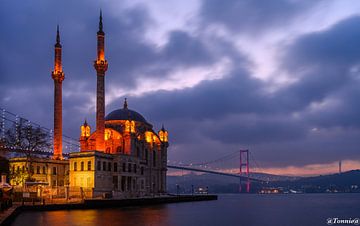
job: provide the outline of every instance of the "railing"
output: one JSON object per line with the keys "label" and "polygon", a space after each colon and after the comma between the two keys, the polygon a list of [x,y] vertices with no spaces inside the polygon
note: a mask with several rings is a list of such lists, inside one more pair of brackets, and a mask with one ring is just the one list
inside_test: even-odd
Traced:
{"label": "railing", "polygon": [[[35,152],[39,152],[39,154],[46,154],[46,152],[52,155],[53,146],[52,148],[53,140],[53,130],[40,125],[40,124],[31,121],[18,115],[8,111],[0,107],[0,141],[5,140],[7,135],[6,133],[10,130],[14,130],[15,134],[18,134],[18,130],[20,129],[20,125],[31,128],[39,129],[45,134],[47,134],[47,139],[50,145],[47,147],[41,149],[43,150],[35,150]],[[64,153],[74,152],[80,150],[80,145],[78,140],[64,134],[62,140]],[[0,148],[2,148],[11,151],[19,152],[19,147],[12,146],[6,145],[6,142],[0,142]],[[23,151],[30,151],[28,150],[20,150]]]}

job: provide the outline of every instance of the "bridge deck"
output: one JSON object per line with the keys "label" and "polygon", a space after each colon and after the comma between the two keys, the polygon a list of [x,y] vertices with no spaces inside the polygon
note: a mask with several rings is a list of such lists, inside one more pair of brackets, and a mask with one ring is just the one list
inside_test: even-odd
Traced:
{"label": "bridge deck", "polygon": [[[208,173],[213,174],[225,176],[240,178],[244,180],[247,180],[247,177],[238,175],[237,174],[233,174],[220,172],[208,170],[194,168],[181,166],[167,165],[168,168],[175,169],[185,170],[192,171]],[[252,181],[263,182],[263,180],[258,179],[249,177],[251,178],[248,178]]]}

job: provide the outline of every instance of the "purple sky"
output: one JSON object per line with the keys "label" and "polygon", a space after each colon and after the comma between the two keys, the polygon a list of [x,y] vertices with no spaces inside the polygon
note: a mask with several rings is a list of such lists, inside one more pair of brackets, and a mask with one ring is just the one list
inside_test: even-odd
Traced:
{"label": "purple sky", "polygon": [[[96,73],[92,65],[96,55],[96,36],[99,8],[103,10],[104,30],[106,34],[106,57],[109,63],[109,69],[106,75],[106,113],[122,107],[124,96],[128,98],[130,108],[139,112],[158,130],[163,122],[170,134],[169,160],[180,162],[200,162],[217,158],[240,149],[250,149],[259,164],[270,172],[308,174],[336,171],[336,161],[343,160],[344,169],[359,168],[360,162],[360,66],[360,2],[355,0],[343,1],[250,0],[156,1],[106,1],[84,0],[73,1],[25,0],[3,2],[0,10],[0,106],[52,129],[53,105],[53,82],[51,78],[56,27],[59,22],[63,52],[63,68],[66,76],[63,85],[63,101],[64,133],[75,138],[79,137],[79,128],[85,117],[95,128],[95,91]],[[234,162],[225,166],[231,168],[236,166]]]}

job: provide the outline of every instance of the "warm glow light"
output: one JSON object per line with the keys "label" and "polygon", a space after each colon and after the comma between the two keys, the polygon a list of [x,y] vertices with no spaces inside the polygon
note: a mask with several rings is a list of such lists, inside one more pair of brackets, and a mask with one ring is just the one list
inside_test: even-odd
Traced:
{"label": "warm glow light", "polygon": [[106,140],[110,139],[111,137],[111,131],[107,129],[105,129],[104,138]]}
{"label": "warm glow light", "polygon": [[90,136],[90,126],[87,126],[85,129],[85,136],[88,137]]}
{"label": "warm glow light", "polygon": [[169,132],[165,131],[164,136],[164,142],[168,142],[168,133]]}
{"label": "warm glow light", "polygon": [[81,136],[84,137],[86,132],[85,131],[85,126],[81,126]]}
{"label": "warm glow light", "polygon": [[84,137],[90,137],[90,133],[91,131],[90,126],[86,125],[82,125],[81,128],[81,136]]}
{"label": "warm glow light", "polygon": [[130,132],[131,128],[130,129],[131,126],[130,121],[126,120],[125,125],[125,132]]}
{"label": "warm glow light", "polygon": [[160,140],[163,142],[168,142],[168,132],[166,131],[160,130],[159,133]]}
{"label": "warm glow light", "polygon": [[135,121],[131,121],[131,133],[135,133],[136,132]]}
{"label": "warm glow light", "polygon": [[153,142],[153,139],[152,132],[147,131],[146,130],[145,135],[146,142],[151,143]]}

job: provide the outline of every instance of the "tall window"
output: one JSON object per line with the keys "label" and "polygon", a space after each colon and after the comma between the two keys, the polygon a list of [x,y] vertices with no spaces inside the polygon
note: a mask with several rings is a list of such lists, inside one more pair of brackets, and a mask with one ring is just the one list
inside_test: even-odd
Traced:
{"label": "tall window", "polygon": [[141,167],[141,175],[144,175],[144,167]]}
{"label": "tall window", "polygon": [[53,175],[57,175],[57,168],[55,167],[53,167]]}
{"label": "tall window", "polygon": [[84,162],[82,160],[81,165],[81,171],[84,171]]}
{"label": "tall window", "polygon": [[36,171],[37,174],[40,174],[40,166],[37,166]]}
{"label": "tall window", "polygon": [[157,155],[156,150],[154,150],[153,153],[153,165],[155,168],[156,164],[156,153]]}
{"label": "tall window", "polygon": [[131,163],[128,163],[128,172],[131,172]]}
{"label": "tall window", "polygon": [[103,162],[103,171],[106,171],[106,162]]}
{"label": "tall window", "polygon": [[97,170],[100,171],[101,171],[101,161],[97,161]]}
{"label": "tall window", "polygon": [[136,151],[137,155],[136,153],[137,157],[140,157],[140,151],[139,147],[136,147]]}
{"label": "tall window", "polygon": [[91,161],[88,161],[87,164],[87,170],[90,171],[91,169]]}
{"label": "tall window", "polygon": [[111,162],[108,162],[108,171],[111,171]]}
{"label": "tall window", "polygon": [[126,165],[127,164],[123,163],[123,168],[122,166],[123,170],[121,171],[126,172]]}
{"label": "tall window", "polygon": [[74,162],[74,171],[77,171],[77,162]]}
{"label": "tall window", "polygon": [[134,164],[134,173],[137,173],[137,166],[138,165]]}
{"label": "tall window", "polygon": [[117,172],[118,169],[117,168],[118,166],[116,162],[114,164],[114,172]]}
{"label": "tall window", "polygon": [[45,174],[46,174],[46,169],[44,165],[42,168],[42,173]]}

